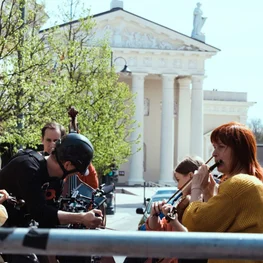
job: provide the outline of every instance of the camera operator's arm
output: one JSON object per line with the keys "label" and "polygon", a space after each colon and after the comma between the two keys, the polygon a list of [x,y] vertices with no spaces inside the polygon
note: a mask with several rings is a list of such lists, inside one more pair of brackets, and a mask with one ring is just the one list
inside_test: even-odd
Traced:
{"label": "camera operator's arm", "polygon": [[[66,212],[58,210],[54,207],[50,206],[46,204],[45,197],[39,181],[39,177],[35,176],[34,171],[28,170],[26,171],[27,176],[23,178],[25,180],[20,180],[21,189],[23,189],[23,196],[29,212],[33,219],[39,222],[40,227],[53,227],[59,224],[70,224],[79,223],[84,225],[89,228],[96,227],[101,224],[102,220],[101,215],[102,214],[100,210],[93,210],[89,212],[85,213],[76,213]],[[100,217],[96,217],[97,214]]]}
{"label": "camera operator's arm", "polygon": [[83,213],[74,213],[66,212],[59,210],[58,213],[58,217],[60,224],[75,224],[73,223],[82,224],[84,225],[88,228],[94,228],[99,226],[102,225],[102,213],[100,210],[94,209],[93,210]]}

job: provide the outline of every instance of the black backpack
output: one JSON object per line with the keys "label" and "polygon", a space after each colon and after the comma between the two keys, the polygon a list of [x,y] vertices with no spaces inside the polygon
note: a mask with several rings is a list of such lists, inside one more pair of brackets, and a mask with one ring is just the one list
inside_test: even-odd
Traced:
{"label": "black backpack", "polygon": [[8,164],[14,159],[20,156],[24,156],[28,155],[33,157],[40,163],[40,167],[42,168],[45,162],[45,159],[43,155],[31,149],[26,149],[24,150],[20,150],[13,156],[12,156],[6,164],[6,165]]}
{"label": "black backpack", "polygon": [[[57,203],[56,201],[58,200],[62,193],[63,184],[63,180],[56,178],[52,178],[49,182],[45,183],[42,187],[42,189],[45,193],[46,199],[47,204],[50,205],[57,207]],[[34,151],[35,150],[29,149],[25,149],[27,150],[21,150],[15,155],[14,155],[10,161],[15,158],[19,156],[24,156],[28,155],[34,157],[40,164],[40,169],[43,174],[46,170],[46,163],[45,158],[43,153]]]}
{"label": "black backpack", "polygon": [[[30,218],[29,220],[25,215],[25,211],[22,206],[21,208],[15,206],[11,203],[6,201],[2,204],[8,209],[8,213],[12,215],[8,220],[7,221],[4,226],[12,227],[16,226],[21,227],[28,227],[30,222]],[[5,167],[15,159],[18,157],[23,156],[27,157],[28,155],[34,157],[40,165],[40,169],[44,172],[46,168],[45,167],[45,159],[42,155],[35,151],[31,149],[27,149],[25,150],[19,150],[15,155],[10,158],[5,166]],[[11,220],[10,222],[10,218],[13,218],[12,222]]]}

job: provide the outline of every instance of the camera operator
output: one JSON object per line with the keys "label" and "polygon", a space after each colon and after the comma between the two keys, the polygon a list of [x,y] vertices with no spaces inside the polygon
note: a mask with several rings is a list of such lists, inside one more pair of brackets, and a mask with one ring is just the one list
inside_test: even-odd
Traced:
{"label": "camera operator", "polygon": [[40,227],[52,228],[60,224],[82,224],[89,228],[94,228],[102,224],[102,212],[96,209],[83,213],[72,213],[59,210],[52,206],[47,205],[45,198],[45,194],[42,186],[47,184],[58,178],[63,179],[78,172],[82,174],[86,174],[89,165],[93,157],[93,147],[91,143],[85,136],[75,133],[71,133],[56,142],[56,146],[51,155],[44,157],[38,153],[33,151],[23,151],[16,155],[0,172],[0,186],[10,193],[18,199],[24,199],[25,205],[18,210],[5,204],[9,217],[5,225],[7,227],[27,227],[32,219],[38,222]]}
{"label": "camera operator", "polygon": [[[46,156],[50,155],[55,146],[56,141],[60,139],[66,134],[66,131],[64,127],[60,124],[56,122],[49,122],[45,124],[41,130],[41,141],[43,145],[43,151],[39,152],[44,156]],[[81,181],[87,184],[93,188],[96,189],[99,187],[98,176],[95,168],[91,162],[88,168],[88,176],[77,173],[76,174]],[[63,183],[66,183],[66,189],[69,183],[69,177],[67,177],[64,181],[62,180],[51,185],[54,186],[57,193],[55,197],[59,197],[61,195],[63,187]],[[56,189],[59,188],[59,191]]]}

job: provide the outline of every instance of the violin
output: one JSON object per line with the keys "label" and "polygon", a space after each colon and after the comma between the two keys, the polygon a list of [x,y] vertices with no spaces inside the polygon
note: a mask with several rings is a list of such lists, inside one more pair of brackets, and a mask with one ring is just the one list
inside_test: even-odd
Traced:
{"label": "violin", "polygon": [[[166,220],[169,222],[175,219],[175,215],[178,214],[178,206],[183,199],[179,200],[183,195],[183,191],[189,186],[192,181],[192,178],[191,178],[179,189],[168,199],[167,203],[172,200],[173,200],[172,203],[173,207],[171,211],[171,212],[166,215]],[[211,172],[222,163],[222,160],[220,160],[216,162],[216,163],[209,167],[209,171]],[[209,163],[209,161],[214,157],[211,157],[205,164]]]}

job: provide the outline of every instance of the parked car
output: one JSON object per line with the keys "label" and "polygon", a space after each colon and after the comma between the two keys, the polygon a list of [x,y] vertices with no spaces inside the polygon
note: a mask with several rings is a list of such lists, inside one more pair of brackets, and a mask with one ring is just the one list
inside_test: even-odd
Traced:
{"label": "parked car", "polygon": [[162,194],[166,195],[166,194],[171,196],[179,189],[176,187],[168,187],[166,188],[160,188],[153,194],[156,195],[162,195]]}
{"label": "parked car", "polygon": [[[160,190],[160,192],[157,191],[157,195],[156,193],[150,198],[146,199],[147,202],[145,210],[144,208],[137,208],[136,211],[137,214],[141,214],[143,215],[138,225],[138,230],[146,230],[145,227],[145,223],[147,219],[150,215],[152,204],[152,203],[158,201],[167,200],[177,191],[177,187],[175,190],[175,187],[171,193],[171,189],[168,189],[165,193],[164,189]],[[162,218],[163,215],[161,213],[160,217]]]}

